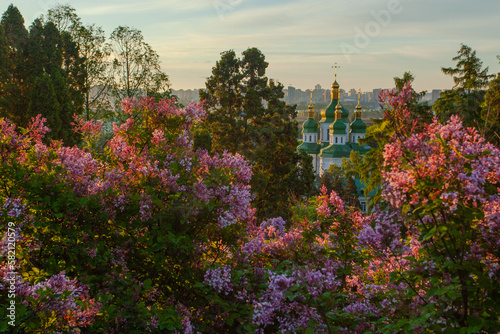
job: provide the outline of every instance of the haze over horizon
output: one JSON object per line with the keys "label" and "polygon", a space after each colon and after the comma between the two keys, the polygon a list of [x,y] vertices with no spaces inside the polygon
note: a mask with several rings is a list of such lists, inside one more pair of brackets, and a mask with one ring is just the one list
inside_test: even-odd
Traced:
{"label": "haze over horizon", "polygon": [[71,5],[84,24],[102,26],[108,36],[119,25],[141,29],[145,40],[160,56],[163,70],[168,74],[173,89],[201,89],[222,51],[233,49],[239,54],[249,47],[257,47],[263,52],[269,65],[267,72],[268,77],[304,90],[319,84],[326,89],[330,88],[334,75],[332,64],[339,63],[338,81],[343,89],[354,88],[369,91],[375,88],[389,88],[394,86],[393,77],[401,77],[405,71],[411,71],[415,77],[414,88],[418,90],[447,89],[453,87],[453,79],[441,73],[441,67],[455,67],[453,60],[462,42],[477,51],[477,55],[489,69],[489,74],[500,72],[500,66],[496,56],[500,54],[500,45],[498,41],[500,0],[469,1],[461,0],[361,0],[357,1],[339,0],[330,1],[320,0],[301,1],[295,0],[278,0],[271,2],[260,0],[148,0],[144,1],[120,0],[99,1],[95,0],[25,0],[16,2],[0,0],[2,14],[11,2],[20,9],[27,28],[34,19],[59,3]]}

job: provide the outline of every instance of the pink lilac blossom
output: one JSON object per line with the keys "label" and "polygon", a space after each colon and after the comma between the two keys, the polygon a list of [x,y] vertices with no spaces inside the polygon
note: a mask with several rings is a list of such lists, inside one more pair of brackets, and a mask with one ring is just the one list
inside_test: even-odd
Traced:
{"label": "pink lilac blossom", "polygon": [[[485,219],[480,222],[479,226],[485,240],[499,240],[499,213],[498,195],[489,193],[488,186],[493,185],[498,186],[500,182],[499,168],[500,162],[500,150],[487,142],[472,128],[463,128],[459,117],[454,116],[445,124],[440,124],[435,120],[420,134],[411,136],[407,139],[403,138],[387,145],[384,149],[385,169],[382,173],[385,180],[383,197],[394,207],[399,207],[406,201],[414,205],[439,198],[442,202],[446,214],[452,214],[457,211],[459,206],[468,205],[477,208],[482,207],[485,213]],[[428,188],[428,193],[418,193],[416,186],[416,181],[421,179],[432,180],[435,184],[442,185],[433,189]],[[407,168],[401,161],[401,154],[393,154],[393,152],[411,151],[412,155],[411,168]],[[418,140],[418,144],[413,143]]]}
{"label": "pink lilac blossom", "polygon": [[103,124],[102,121],[97,121],[93,120],[87,121],[83,119],[78,117],[78,115],[74,114],[73,117],[74,122],[70,124],[73,125],[73,130],[78,133],[82,134],[84,137],[87,136],[92,138],[94,137],[98,137],[101,133],[103,128]]}

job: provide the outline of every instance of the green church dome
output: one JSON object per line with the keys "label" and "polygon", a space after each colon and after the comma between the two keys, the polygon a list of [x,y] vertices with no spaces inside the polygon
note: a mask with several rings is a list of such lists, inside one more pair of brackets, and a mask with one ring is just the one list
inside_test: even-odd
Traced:
{"label": "green church dome", "polygon": [[346,130],[347,128],[346,124],[341,120],[339,119],[330,125],[330,127],[331,133],[335,135],[340,135],[347,134]]}
{"label": "green church dome", "polygon": [[317,133],[318,131],[318,123],[312,118],[308,118],[303,124],[303,133]]}
{"label": "green church dome", "polygon": [[[336,107],[339,102],[337,99],[335,99],[331,101],[331,102],[322,112],[322,118],[319,123],[331,123],[335,121],[335,111]],[[349,123],[348,119],[349,115],[349,112],[343,105],[341,111],[341,116],[342,120],[346,123]]]}
{"label": "green church dome", "polygon": [[359,118],[358,118],[352,122],[351,125],[351,132],[354,133],[366,133],[366,129],[367,127],[364,121]]}

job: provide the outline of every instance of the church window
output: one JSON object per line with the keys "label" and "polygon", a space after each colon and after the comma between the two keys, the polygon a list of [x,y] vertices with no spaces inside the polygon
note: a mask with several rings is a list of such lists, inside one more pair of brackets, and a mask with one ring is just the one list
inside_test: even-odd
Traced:
{"label": "church window", "polygon": [[336,136],[335,138],[335,142],[337,145],[338,141],[338,138]]}

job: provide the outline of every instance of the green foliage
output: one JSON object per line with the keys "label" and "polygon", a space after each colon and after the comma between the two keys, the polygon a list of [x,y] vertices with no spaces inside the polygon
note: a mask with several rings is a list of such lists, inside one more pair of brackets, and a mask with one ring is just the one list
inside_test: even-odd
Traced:
{"label": "green foliage", "polygon": [[209,110],[208,123],[212,137],[211,146],[213,152],[221,152],[225,151],[242,154],[252,163],[254,173],[251,184],[256,197],[253,203],[257,210],[258,217],[282,216],[287,218],[290,214],[291,198],[297,198],[312,192],[314,178],[311,161],[307,155],[296,152],[298,132],[295,109],[279,99],[284,96],[283,85],[267,78],[265,74],[268,65],[263,54],[256,48],[250,48],[242,53],[242,59],[238,58],[233,50],[223,52],[220,59],[212,70],[212,75],[207,79],[205,91],[200,91],[200,98],[205,99]]}
{"label": "green foliage", "polygon": [[59,133],[62,129],[61,114],[61,106],[58,101],[57,97],[51,77],[46,73],[36,78],[34,84],[29,101],[29,113],[31,117],[35,117],[36,115],[40,114],[47,119],[47,124],[51,127],[50,138],[56,139]]}
{"label": "green foliage", "polygon": [[26,80],[26,74],[27,68],[25,56],[28,33],[24,25],[24,20],[21,14],[17,8],[11,4],[3,14],[1,22],[8,44],[8,56],[6,63],[10,75],[6,78],[7,80],[2,82],[2,99],[0,102],[2,116],[6,116],[18,123],[24,119],[28,111],[28,106],[26,103],[26,99],[29,93],[29,84]]}
{"label": "green foliage", "polygon": [[114,58],[112,65],[114,70],[113,93],[119,102],[126,97],[134,97],[143,96],[150,92],[162,92],[168,89],[169,84],[168,77],[165,73],[161,71],[159,56],[145,41],[140,30],[124,26],[120,26],[111,33],[110,41],[111,52]]}
{"label": "green foliage", "polygon": [[[358,189],[355,182],[356,172],[355,167],[351,161],[344,158],[342,162],[342,166],[340,167],[334,164],[331,165],[328,170],[324,172],[320,179],[320,189],[325,187],[328,193],[335,191],[338,196],[342,199],[347,206],[355,208],[362,208],[358,198],[363,194]],[[351,152],[351,157],[354,157],[353,163],[361,163],[361,159],[357,153]]]}
{"label": "green foliage", "polygon": [[482,107],[485,99],[485,92],[483,88],[487,87],[490,79],[495,75],[488,75],[488,67],[482,69],[482,61],[477,57],[476,52],[466,45],[462,44],[457,56],[452,59],[456,62],[456,68],[442,68],[443,73],[453,77],[455,84],[452,90],[446,90],[442,92],[439,98],[433,105],[433,109],[437,117],[443,122],[449,120],[452,114],[460,116],[466,126],[477,128],[480,132],[484,134],[485,129],[488,125],[484,113],[488,111]]}
{"label": "green foliage", "polygon": [[83,76],[82,59],[79,55],[77,46],[68,33],[60,31],[56,25],[52,22],[43,23],[40,19],[36,19],[30,27],[29,34],[24,27],[24,21],[17,8],[10,6],[2,18],[2,26],[7,28],[8,51],[9,55],[7,65],[10,69],[10,78],[2,78],[3,93],[0,102],[2,109],[2,115],[7,117],[20,126],[27,126],[31,119],[40,113],[48,120],[48,124],[53,130],[49,137],[55,139],[63,139],[66,143],[71,145],[78,142],[78,137],[72,133],[70,124],[73,114],[81,114],[83,105]]}
{"label": "green foliage", "polygon": [[360,194],[357,188],[354,177],[347,177],[346,182],[346,184],[344,192],[344,198],[343,198],[347,206],[358,208],[360,209],[361,207],[361,203],[360,205],[359,198]]}
{"label": "green foliage", "polygon": [[491,81],[485,95],[485,100],[483,105],[482,120],[485,128],[480,129],[484,136],[488,140],[494,144],[498,147],[500,146],[500,74],[497,74],[497,77]]}
{"label": "green foliage", "polygon": [[344,198],[345,193],[344,189],[345,187],[344,182],[345,178],[343,169],[334,164],[332,164],[327,171],[324,172],[320,179],[320,190],[324,186],[327,190],[328,193],[335,191],[339,197]]}
{"label": "green foliage", "polygon": [[10,81],[12,66],[12,60],[9,56],[9,44],[2,24],[0,24],[0,117],[4,116],[4,110],[6,103],[7,92],[6,91],[7,86],[7,82]]}
{"label": "green foliage", "polygon": [[28,38],[28,33],[24,25],[24,19],[18,9],[12,3],[4,13],[3,13],[1,22],[10,45],[14,53],[18,53],[22,52],[24,48]]}
{"label": "green foliage", "polygon": [[461,44],[461,48],[457,53],[458,55],[451,60],[456,61],[456,68],[442,68],[443,73],[447,75],[452,76],[455,83],[454,89],[456,88],[464,90],[468,92],[476,91],[486,87],[489,83],[489,79],[495,75],[487,75],[488,67],[482,69],[482,62],[476,55],[476,51],[467,46],[468,45]]}

